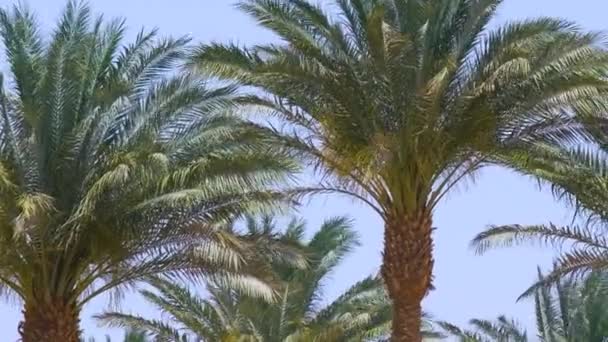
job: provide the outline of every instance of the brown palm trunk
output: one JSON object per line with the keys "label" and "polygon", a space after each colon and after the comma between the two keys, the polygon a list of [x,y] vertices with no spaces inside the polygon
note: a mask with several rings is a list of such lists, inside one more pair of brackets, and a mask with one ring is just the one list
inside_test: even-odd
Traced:
{"label": "brown palm trunk", "polygon": [[20,323],[19,332],[23,342],[79,342],[80,338],[79,321],[79,312],[75,305],[59,300],[54,300],[49,302],[45,302],[27,303],[24,307],[23,314],[25,319]]}
{"label": "brown palm trunk", "polygon": [[390,219],[386,224],[385,233],[382,273],[389,295],[393,302],[392,342],[420,342],[422,338],[421,333],[421,321],[422,317],[421,302],[431,287],[433,263],[432,223],[430,213],[424,209],[417,213],[408,217]]}

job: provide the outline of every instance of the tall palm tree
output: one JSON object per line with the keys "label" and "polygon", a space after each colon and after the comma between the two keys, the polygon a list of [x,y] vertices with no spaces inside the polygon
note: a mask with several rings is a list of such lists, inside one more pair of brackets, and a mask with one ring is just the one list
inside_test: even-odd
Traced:
{"label": "tall palm tree", "polygon": [[[594,272],[582,282],[577,282],[572,279],[563,279],[550,288],[546,287],[538,287],[529,295],[534,298],[537,327],[537,338],[542,342],[603,342],[608,336],[608,314],[605,309],[608,304],[608,294],[606,290],[607,272]],[[529,342],[526,332],[515,322],[501,316],[495,322],[475,319],[470,322],[474,330],[465,330],[444,322],[438,324],[450,336],[456,337],[463,342]],[[539,272],[539,282],[545,277]]]}
{"label": "tall palm tree", "polygon": [[11,76],[0,92],[0,288],[3,294],[15,295],[22,300],[24,317],[19,330],[24,342],[76,342],[79,337],[79,314],[83,305],[102,293],[123,289],[144,276],[163,274],[170,277],[213,277],[236,286],[251,283],[261,289],[263,269],[248,269],[243,263],[256,255],[230,233],[220,229],[224,223],[245,212],[254,212],[281,199],[266,189],[276,189],[286,172],[294,169],[294,164],[272,148],[256,129],[226,112],[234,97],[233,87],[209,89],[201,78],[185,73],[177,76],[173,69],[182,61],[189,39],[159,39],[155,31],[141,32],[133,43],[122,45],[125,28],[123,20],[104,21],[101,16],[95,17],[85,3],[69,2],[50,37],[43,37],[34,15],[26,7],[18,6],[0,11],[0,31]]}
{"label": "tall palm tree", "polygon": [[[212,283],[207,287],[208,298],[203,298],[184,287],[163,279],[154,279],[150,282],[157,291],[141,291],[142,295],[151,303],[170,316],[178,324],[177,328],[166,322],[147,319],[140,316],[118,313],[106,313],[99,316],[100,321],[112,326],[142,329],[154,337],[178,342],[183,336],[183,330],[188,331],[194,341],[253,341],[257,342],[294,341],[374,341],[390,333],[391,308],[380,278],[369,277],[354,285],[334,301],[323,306],[323,284],[344,257],[357,243],[356,237],[345,218],[327,220],[309,242],[304,242],[304,225],[298,221],[292,221],[285,232],[281,233],[279,239],[298,243],[309,257],[310,267],[306,269],[297,269],[275,264],[275,270],[285,283],[278,291],[275,301],[270,302],[240,293]],[[276,231],[273,221],[268,218],[259,223],[249,219],[249,233],[254,235]]]}
{"label": "tall palm tree", "polygon": [[433,254],[432,223],[433,210],[448,191],[488,162],[502,149],[521,148],[533,142],[572,140],[586,136],[577,118],[586,118],[607,107],[605,73],[608,60],[602,35],[583,32],[573,23],[547,18],[512,23],[492,30],[485,30],[501,0],[332,0],[330,13],[306,0],[245,0],[238,6],[280,37],[282,43],[251,47],[217,44],[202,45],[193,55],[191,65],[194,69],[263,90],[254,92],[249,102],[262,107],[288,125],[286,129],[275,129],[286,145],[296,150],[327,176],[325,186],[311,190],[332,190],[352,195],[368,204],[384,220],[385,230],[382,274],[394,304],[393,341],[420,341],[421,301],[432,287]]}

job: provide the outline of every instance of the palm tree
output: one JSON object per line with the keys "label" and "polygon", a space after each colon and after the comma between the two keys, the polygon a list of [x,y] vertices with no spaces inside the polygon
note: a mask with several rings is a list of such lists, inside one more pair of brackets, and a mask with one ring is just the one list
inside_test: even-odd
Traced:
{"label": "palm tree", "polygon": [[[573,278],[563,279],[556,283],[551,287],[537,287],[530,293],[524,294],[534,298],[537,327],[537,337],[542,342],[604,342],[608,334],[608,314],[605,309],[608,304],[608,293],[606,289],[608,274],[604,272],[593,272],[582,282],[577,282]],[[464,342],[525,342],[529,340],[526,333],[516,322],[501,316],[494,322],[475,319],[470,322],[475,330],[464,330],[445,322],[438,324],[450,336],[457,337]],[[539,282],[543,282],[544,278],[539,269]]]}
{"label": "palm tree", "polygon": [[[0,286],[3,294],[16,295],[23,303],[23,320],[19,329],[23,342],[74,342],[79,340],[79,314],[83,305],[102,293],[124,289],[142,277],[161,274],[171,277],[208,277],[237,286],[262,285],[263,269],[243,264],[257,254],[220,227],[242,213],[253,212],[280,201],[281,197],[265,190],[277,189],[286,172],[294,169],[294,164],[272,148],[254,127],[227,113],[235,95],[233,87],[207,88],[203,80],[187,73],[176,75],[174,70],[185,54],[188,39],[159,39],[155,31],[141,32],[132,44],[122,45],[125,28],[123,20],[104,21],[101,16],[95,17],[86,3],[69,2],[50,37],[44,39],[35,17],[25,6],[0,11],[0,30],[10,71],[9,82],[0,87]],[[266,288],[269,297],[273,290]]]}
{"label": "palm tree", "polygon": [[[302,246],[310,261],[310,268],[298,269],[275,264],[275,270],[285,283],[279,290],[275,301],[270,302],[240,293],[212,283],[207,286],[208,298],[203,298],[186,288],[166,280],[155,278],[150,282],[157,291],[141,291],[144,297],[179,324],[175,327],[166,322],[147,319],[140,316],[112,312],[103,314],[98,317],[102,322],[111,326],[142,329],[154,337],[178,342],[183,336],[183,330],[188,331],[194,341],[254,341],[258,342],[287,341],[373,341],[388,335],[390,331],[391,311],[390,303],[379,277],[369,277],[355,284],[333,302],[323,306],[323,284],[349,251],[357,244],[356,236],[344,218],[328,219],[309,242],[304,242],[304,225],[299,221],[292,221],[278,240],[289,241]],[[275,224],[268,216],[259,223],[250,219],[248,223],[249,234],[276,232]]]}
{"label": "palm tree", "polygon": [[420,341],[421,301],[432,287],[433,254],[432,223],[433,210],[448,191],[494,158],[494,154],[505,149],[521,149],[534,142],[573,140],[585,136],[578,118],[587,118],[606,108],[605,66],[608,60],[602,35],[583,32],[573,23],[549,18],[543,18],[511,23],[490,31],[485,29],[502,0],[332,0],[332,14],[306,0],[245,0],[238,5],[261,25],[277,34],[283,43],[251,47],[217,44],[201,45],[192,57],[191,66],[200,72],[239,82],[256,90],[248,102],[263,108],[287,124],[285,129],[274,129],[286,145],[297,151],[326,176],[324,185],[309,191],[335,191],[352,195],[368,204],[384,220],[385,230],[382,274],[394,304],[393,341]]}
{"label": "palm tree", "polygon": [[[602,342],[608,334],[608,315],[601,308],[608,304],[608,295],[605,291],[605,283],[607,279],[605,274],[593,273],[585,281],[579,284],[571,278],[561,280],[552,287],[540,287],[533,292],[536,314],[538,335],[540,340],[544,342],[577,341]],[[544,279],[539,269],[539,283]]]}
{"label": "palm tree", "polygon": [[[332,273],[355,247],[359,245],[358,238],[349,221],[344,218],[334,218],[325,221],[308,242],[304,240],[305,227],[304,222],[293,220],[283,234],[288,239],[302,245],[310,263],[308,269],[278,268],[277,272],[286,285],[280,290],[276,304],[243,301],[242,305],[248,309],[248,316],[255,327],[254,331],[261,341],[359,341],[373,338],[372,334],[382,335],[390,322],[390,303],[382,290],[382,285],[377,278],[368,278],[354,285],[334,301],[323,307],[323,287]],[[250,221],[248,225],[250,231],[260,231],[264,232],[276,230],[270,219],[264,219],[260,224]]]}

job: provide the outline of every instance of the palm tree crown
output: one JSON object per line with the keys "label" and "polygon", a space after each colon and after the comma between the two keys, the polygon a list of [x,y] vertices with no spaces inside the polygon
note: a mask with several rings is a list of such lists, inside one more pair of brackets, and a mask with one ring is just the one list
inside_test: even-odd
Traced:
{"label": "palm tree crown", "polygon": [[197,70],[260,88],[275,97],[255,95],[248,102],[266,109],[287,124],[287,128],[276,132],[288,146],[299,152],[328,175],[328,185],[315,190],[334,190],[352,195],[364,201],[382,217],[385,223],[385,243],[383,273],[395,310],[394,341],[418,341],[422,299],[431,287],[433,261],[432,212],[441,198],[464,178],[489,162],[506,164],[505,160],[526,149],[530,144],[572,140],[588,137],[582,123],[606,108],[606,68],[608,59],[602,34],[584,32],[570,22],[548,18],[516,22],[488,31],[486,27],[502,0],[332,0],[332,13],[306,0],[247,0],[238,6],[280,37],[283,43],[244,48],[234,45],[210,44],[201,46],[192,58],[192,66]]}
{"label": "palm tree crown", "polygon": [[125,28],[123,20],[106,21],[93,15],[89,7],[83,3],[69,2],[48,40],[43,38],[34,15],[23,6],[0,11],[0,28],[11,73],[0,94],[0,290],[20,297],[24,304],[24,321],[20,329],[24,341],[72,342],[78,340],[78,314],[82,306],[99,294],[131,284],[141,277],[159,274],[175,277],[215,276],[217,280],[235,283],[257,280],[263,273],[249,274],[243,266],[245,247],[220,227],[235,216],[261,208],[280,199],[269,190],[285,179],[285,172],[294,170],[294,164],[269,145],[257,129],[227,112],[235,96],[233,87],[209,89],[200,78],[187,73],[176,75],[173,71],[185,54],[188,38],[159,39],[155,31],[141,32],[132,44],[122,45]]}

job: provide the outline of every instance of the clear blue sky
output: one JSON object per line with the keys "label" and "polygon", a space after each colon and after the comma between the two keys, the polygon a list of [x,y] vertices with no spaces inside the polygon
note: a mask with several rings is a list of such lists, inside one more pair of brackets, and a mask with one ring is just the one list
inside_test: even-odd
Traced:
{"label": "clear blue sky", "polygon": [[[515,299],[534,278],[537,264],[548,265],[552,256],[551,249],[535,250],[530,248],[496,251],[484,257],[475,256],[468,248],[468,241],[488,224],[521,223],[568,222],[570,212],[554,202],[549,194],[538,191],[534,183],[503,170],[487,169],[472,183],[455,192],[437,209],[434,224],[438,229],[435,236],[436,244],[435,291],[425,300],[425,309],[440,319],[462,324],[472,317],[493,318],[501,313],[517,318],[533,332],[534,317],[531,302],[515,303]],[[265,42],[273,39],[271,34],[260,29],[247,17],[232,8],[233,0],[91,0],[92,5],[97,12],[105,13],[107,17],[125,16],[132,33],[142,27],[159,27],[163,33],[173,35],[189,34],[199,41],[236,41],[249,44]],[[334,298],[349,285],[371,273],[378,272],[382,238],[382,222],[368,209],[347,199],[334,196],[326,196],[312,201],[299,212],[314,230],[326,216],[347,215],[353,218],[364,245],[354,252],[325,286],[327,298]],[[608,12],[608,3],[604,0],[505,0],[495,24],[509,20],[542,15],[558,16],[574,20],[589,29],[608,29],[604,14]],[[0,305],[0,341],[17,341],[16,327],[20,317],[20,309],[16,304]],[[29,5],[38,12],[41,21],[46,25],[52,24],[63,6],[64,0],[28,0]],[[82,316],[82,326],[87,336],[102,336],[109,331],[97,327],[89,318],[93,314],[102,311],[108,302],[105,297],[89,305]],[[125,310],[154,316],[153,311],[133,295],[128,295],[121,306]],[[10,0],[0,0],[2,7],[15,3]],[[113,331],[112,336],[119,336],[119,331]]]}

